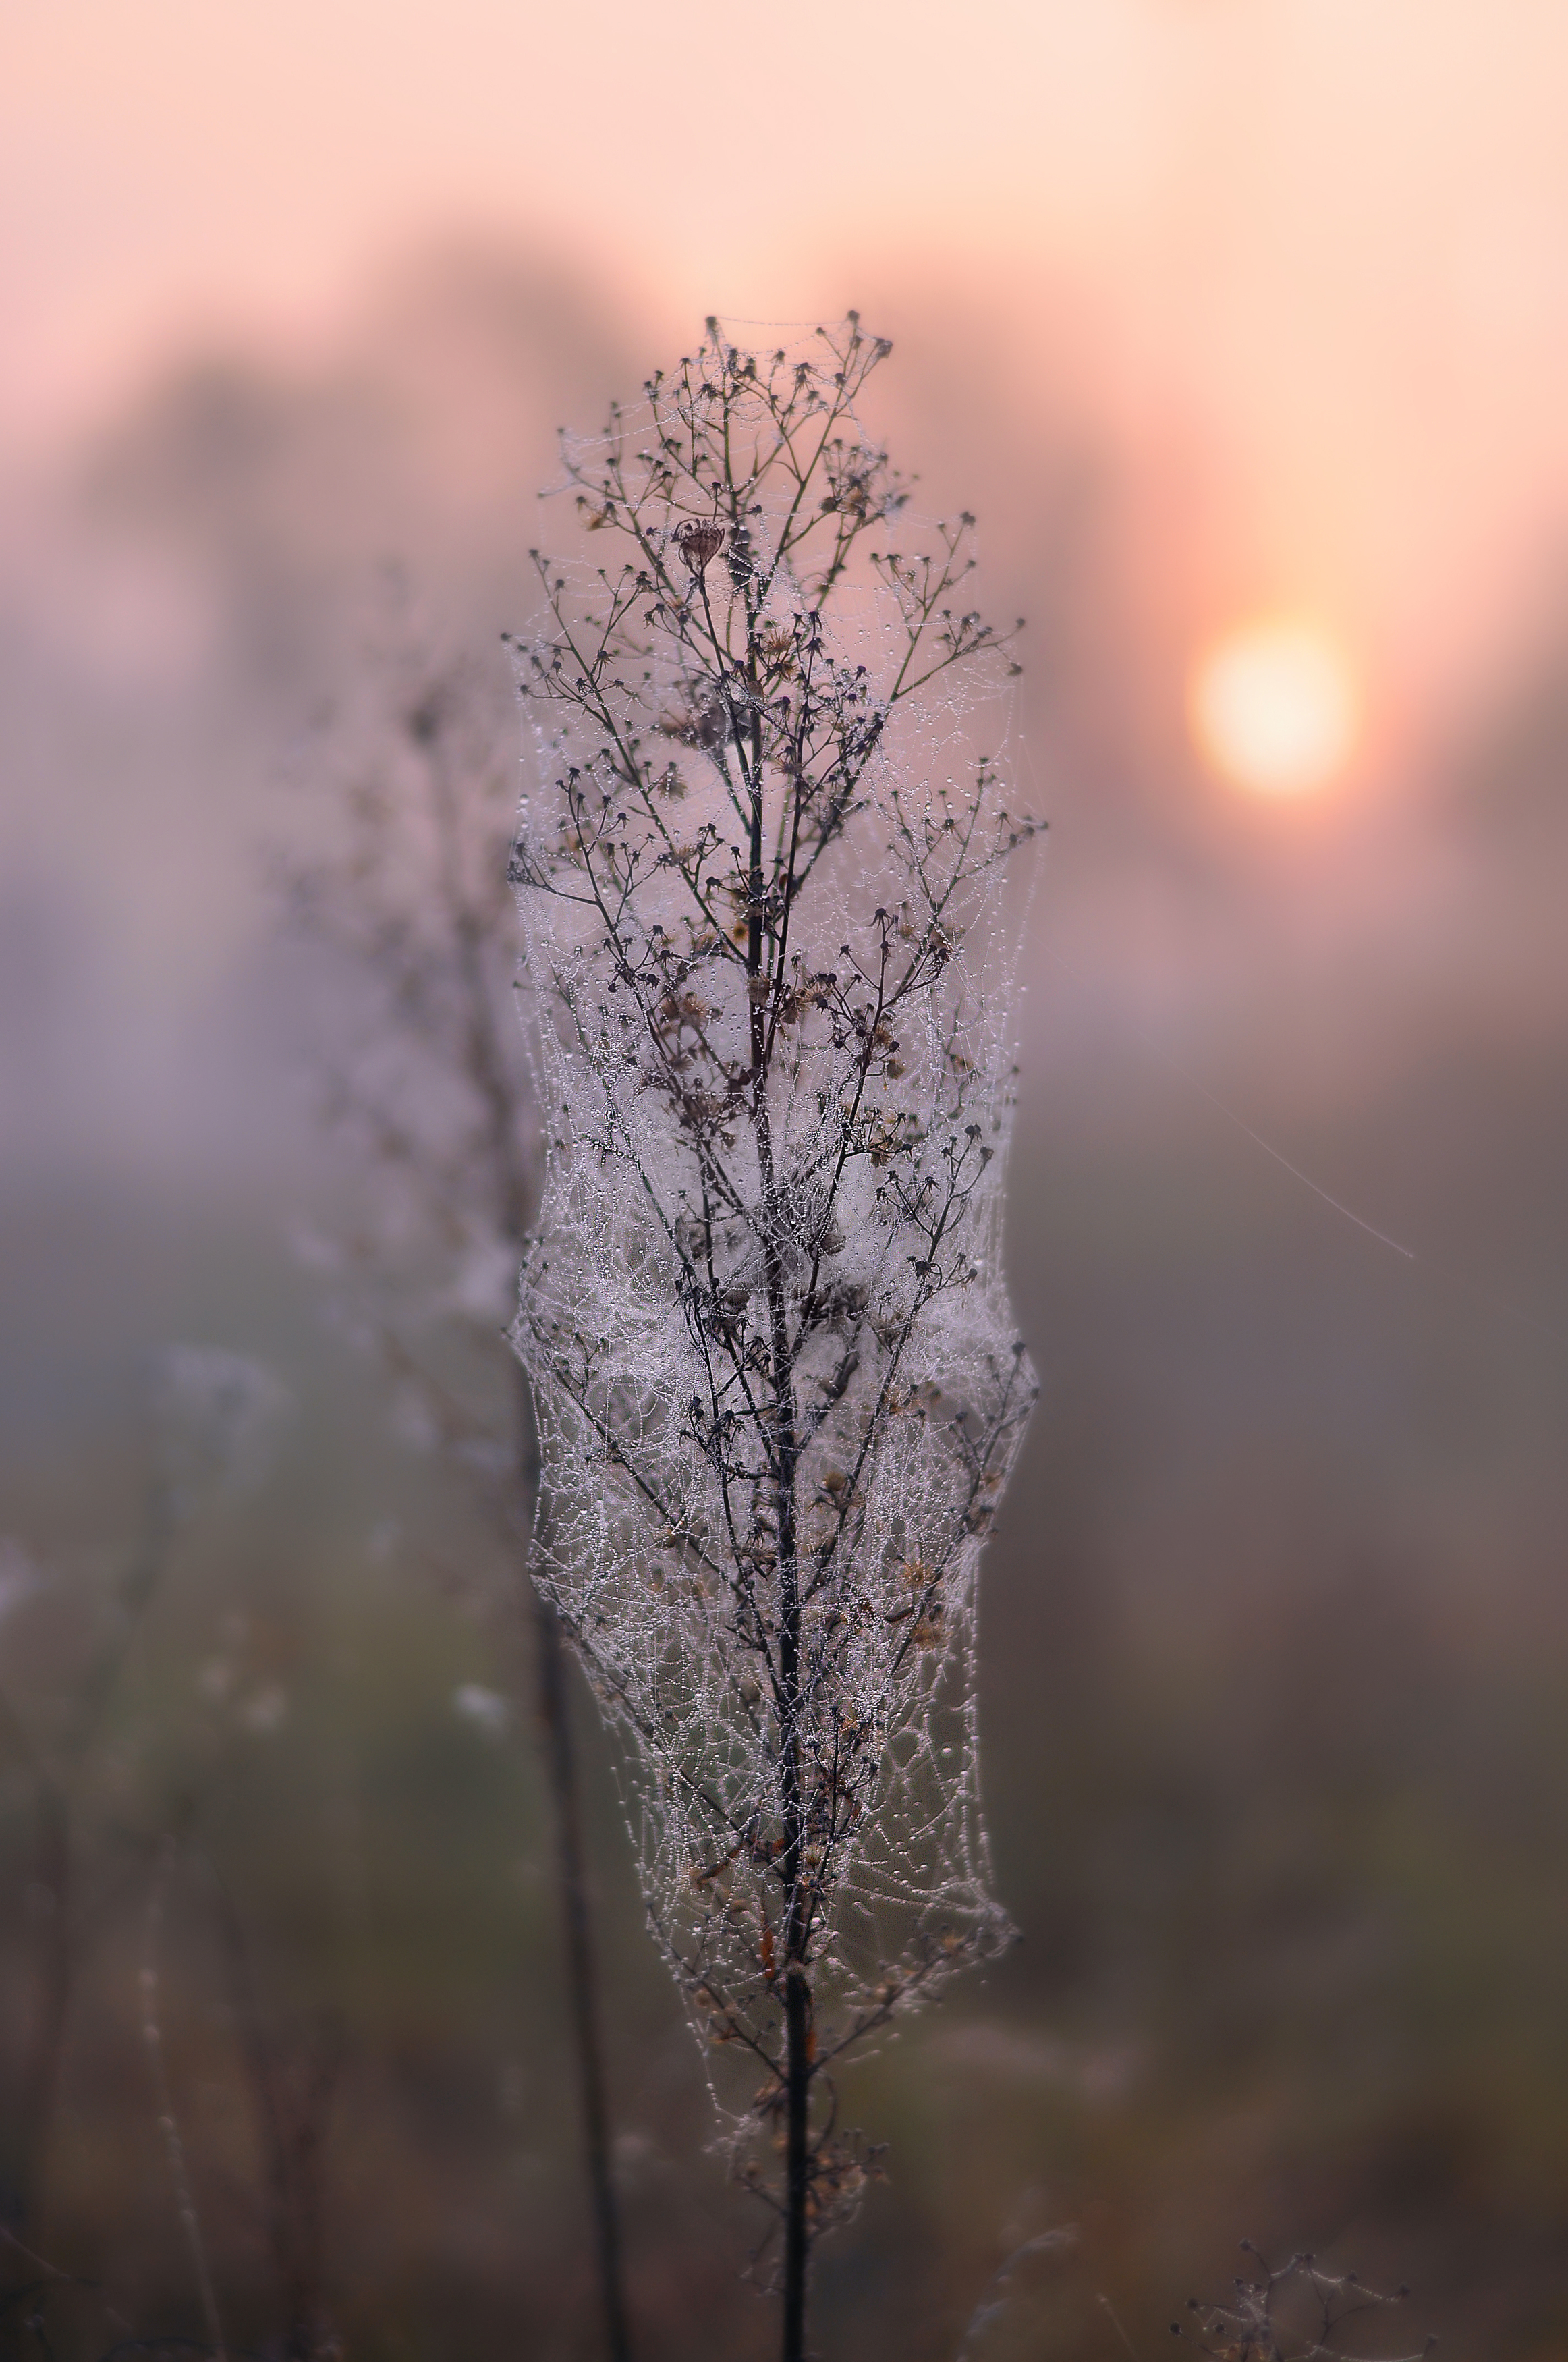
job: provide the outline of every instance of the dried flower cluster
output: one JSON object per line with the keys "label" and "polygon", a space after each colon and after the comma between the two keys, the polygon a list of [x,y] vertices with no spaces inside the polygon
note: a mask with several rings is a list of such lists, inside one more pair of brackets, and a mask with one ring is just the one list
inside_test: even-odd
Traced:
{"label": "dried flower cluster", "polygon": [[[1331,2274],[1309,2253],[1297,2253],[1281,2267],[1271,2267],[1249,2240],[1242,2247],[1253,2257],[1257,2277],[1239,2276],[1234,2282],[1232,2301],[1223,2305],[1191,2299],[1187,2309],[1193,2317],[1193,2334],[1202,2352],[1220,2362],[1353,2362],[1353,2351],[1343,2341],[1352,2323],[1401,2305],[1411,2293],[1405,2286],[1387,2295],[1369,2289],[1353,2272]],[[1421,2362],[1438,2342],[1430,2337],[1417,2351],[1398,2357],[1398,2362]],[[1174,2335],[1183,2335],[1182,2323],[1171,2323]]]}
{"label": "dried flower cluster", "polygon": [[1007,810],[994,764],[967,754],[954,701],[961,676],[1010,668],[995,631],[965,601],[972,520],[922,525],[856,404],[886,347],[851,318],[805,358],[748,356],[720,335],[566,461],[584,527],[624,553],[599,568],[539,558],[549,625],[515,653],[540,768],[513,855],[547,1148],[543,1204],[525,1264],[515,1342],[536,1389],[546,1472],[536,1568],[630,1752],[643,1881],[651,1919],[705,2040],[746,2070],[729,2099],[743,2127],[773,2134],[784,2165],[777,2190],[754,2148],[742,2169],[783,2213],[786,2353],[798,2350],[806,2244],[864,2180],[867,2153],[836,2128],[832,2070],[847,2048],[1010,1932],[990,1891],[978,1805],[973,1653],[976,1567],[1034,1393],[1000,1273],[1001,1174],[1012,1093],[1010,959],[998,915],[1003,863],[1033,827]]}

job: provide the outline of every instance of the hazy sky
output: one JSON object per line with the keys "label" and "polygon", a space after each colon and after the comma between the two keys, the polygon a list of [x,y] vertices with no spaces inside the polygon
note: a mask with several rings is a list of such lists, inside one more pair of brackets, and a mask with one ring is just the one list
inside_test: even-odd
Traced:
{"label": "hazy sky", "polygon": [[768,320],[841,308],[867,279],[957,282],[993,299],[1012,365],[1026,375],[1068,341],[1104,414],[1125,437],[1198,450],[1237,597],[1313,601],[1397,671],[1461,673],[1507,634],[1568,513],[1568,16],[1560,0],[800,0],[784,11],[715,0],[8,0],[0,17],[0,428],[22,453],[105,412],[160,357],[214,328],[304,347],[326,336],[373,263],[440,229],[496,227],[565,254],[664,330],[712,309]]}

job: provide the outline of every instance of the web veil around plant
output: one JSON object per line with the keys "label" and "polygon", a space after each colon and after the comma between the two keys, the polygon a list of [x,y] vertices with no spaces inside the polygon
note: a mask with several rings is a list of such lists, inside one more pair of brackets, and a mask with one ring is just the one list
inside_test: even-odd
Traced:
{"label": "web veil around plant", "polygon": [[525,1266],[515,1342],[536,1393],[545,1471],[536,1569],[627,1748],[634,1829],[649,1917],[704,2038],[747,2070],[728,2098],[743,2125],[779,2121],[791,2075],[816,2109],[808,2170],[814,2224],[857,2187],[865,2160],[833,2131],[832,2062],[1010,1931],[993,1893],[978,1795],[974,1640],[977,1564],[1034,1393],[1010,1320],[1000,1262],[1001,1179],[1012,1104],[1012,966],[999,912],[1004,858],[1033,828],[1007,811],[995,765],[968,755],[955,693],[1003,645],[963,600],[970,527],[908,522],[907,489],[857,421],[860,387],[887,350],[852,318],[805,358],[748,356],[718,333],[596,441],[566,447],[581,524],[618,555],[602,565],[539,558],[551,624],[514,655],[536,734],[536,777],[513,857],[547,1153],[543,1203]]}

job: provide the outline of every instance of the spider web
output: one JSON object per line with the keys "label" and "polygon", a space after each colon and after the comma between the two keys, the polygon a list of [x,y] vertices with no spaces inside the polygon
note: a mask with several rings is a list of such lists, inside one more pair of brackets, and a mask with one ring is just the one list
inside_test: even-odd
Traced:
{"label": "spider web", "polygon": [[[819,2057],[827,2059],[1006,1941],[979,1803],[975,1585],[983,1545],[1034,1393],[1011,1323],[1001,1264],[1002,1179],[1013,1104],[1013,959],[1002,912],[1002,857],[1029,828],[1007,814],[995,767],[971,756],[951,678],[921,714],[879,701],[908,635],[897,579],[845,579],[825,614],[786,565],[773,569],[764,627],[863,710],[872,746],[844,822],[822,847],[760,977],[745,967],[747,842],[722,754],[737,690],[657,635],[607,693],[610,732],[534,700],[534,778],[515,850],[526,1010],[546,1136],[544,1188],[513,1340],[534,1385],[544,1462],[536,1575],[561,1616],[624,1748],[625,1792],[648,1916],[706,2043],[776,2060],[782,1830],[779,1635],[785,1618],[770,1409],[769,1270],[780,1273],[798,1429],[799,1720],[811,1804],[804,1861],[817,1912],[812,1966]],[[613,592],[607,571],[548,561],[557,601],[591,617]],[[762,1106],[740,1084],[764,1001],[771,1047]],[[780,875],[790,795],[781,778],[768,791],[769,875]],[[636,429],[653,448],[689,414],[658,390]],[[756,549],[780,532],[784,498],[763,486],[748,514]],[[518,654],[524,690],[546,691],[559,640]],[[687,518],[670,502],[659,525],[668,547]],[[722,390],[723,350],[698,365]]]}

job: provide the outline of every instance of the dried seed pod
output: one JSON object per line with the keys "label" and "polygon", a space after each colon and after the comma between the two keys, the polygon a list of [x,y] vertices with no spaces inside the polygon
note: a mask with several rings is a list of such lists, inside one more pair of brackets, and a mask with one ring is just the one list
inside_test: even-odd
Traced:
{"label": "dried seed pod", "polygon": [[687,519],[676,528],[674,537],[678,549],[693,574],[700,577],[722,547],[725,537],[725,528],[715,520]]}

